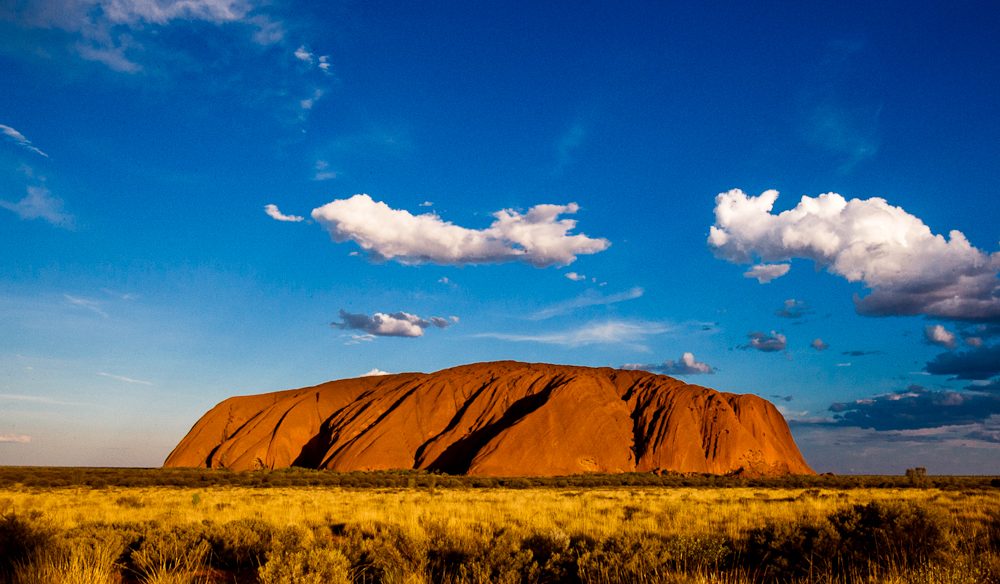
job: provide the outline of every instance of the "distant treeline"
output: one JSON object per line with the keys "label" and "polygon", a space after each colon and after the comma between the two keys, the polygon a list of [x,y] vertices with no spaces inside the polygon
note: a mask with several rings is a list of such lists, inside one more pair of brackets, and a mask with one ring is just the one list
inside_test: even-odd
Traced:
{"label": "distant treeline", "polygon": [[1000,488],[1000,476],[941,476],[837,475],[765,477],[728,476],[708,474],[650,473],[590,474],[553,477],[489,477],[450,475],[416,471],[337,472],[302,468],[238,472],[221,469],[50,467],[14,467],[0,467],[0,488],[24,487],[33,488],[77,487],[194,487],[229,486],[271,488],[276,487],[337,487],[363,489],[406,488],[430,489],[495,488],[519,489],[528,488],[679,487],[725,488],[729,487],[786,488],[905,488],[984,489]]}

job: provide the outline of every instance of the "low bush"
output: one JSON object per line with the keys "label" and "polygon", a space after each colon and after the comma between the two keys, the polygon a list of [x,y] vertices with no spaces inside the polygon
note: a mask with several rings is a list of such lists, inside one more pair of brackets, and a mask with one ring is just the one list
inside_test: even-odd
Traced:
{"label": "low bush", "polygon": [[315,541],[312,533],[296,526],[276,531],[266,556],[266,563],[258,569],[258,576],[261,584],[350,584],[350,562],[342,552],[334,548],[321,545]]}
{"label": "low bush", "polygon": [[798,578],[810,578],[817,574],[830,573],[849,581],[860,575],[895,569],[906,569],[932,563],[947,556],[950,549],[944,520],[924,507],[912,503],[898,504],[872,502],[839,510],[818,521],[801,520],[797,522],[772,524],[750,531],[741,560],[744,568],[767,579],[788,580]]}

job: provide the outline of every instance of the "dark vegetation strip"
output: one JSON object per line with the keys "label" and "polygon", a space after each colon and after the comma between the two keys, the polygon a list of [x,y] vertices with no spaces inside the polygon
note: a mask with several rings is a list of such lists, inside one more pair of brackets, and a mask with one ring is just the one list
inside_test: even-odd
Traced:
{"label": "dark vegetation strip", "polygon": [[270,488],[287,487],[402,488],[604,488],[608,487],[809,488],[847,489],[878,488],[1000,489],[1000,476],[924,476],[835,475],[768,477],[724,476],[707,474],[641,473],[606,474],[586,474],[557,477],[480,477],[413,471],[338,472],[300,468],[238,472],[221,469],[54,467],[0,467],[0,488],[111,487],[192,487],[229,486]]}

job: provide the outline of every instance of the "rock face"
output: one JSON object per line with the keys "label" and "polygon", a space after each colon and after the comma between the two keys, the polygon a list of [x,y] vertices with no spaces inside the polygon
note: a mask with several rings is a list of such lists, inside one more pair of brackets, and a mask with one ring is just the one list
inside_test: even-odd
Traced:
{"label": "rock face", "polygon": [[507,362],[466,365],[429,374],[411,373],[331,381],[314,387],[226,399],[203,416],[168,457],[163,466],[228,468],[238,470],[298,466],[342,471],[402,469],[436,470],[448,473],[493,476],[546,476],[596,472],[606,473],[664,471],[756,475],[813,474],[795,444],[784,419],[773,404],[757,396],[724,393],[643,371]]}

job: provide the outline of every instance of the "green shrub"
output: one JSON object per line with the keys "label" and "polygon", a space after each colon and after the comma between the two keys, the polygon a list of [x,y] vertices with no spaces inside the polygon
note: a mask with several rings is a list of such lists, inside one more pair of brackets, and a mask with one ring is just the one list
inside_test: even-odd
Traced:
{"label": "green shrub", "polygon": [[309,532],[303,529],[291,527],[276,532],[272,540],[271,547],[266,556],[268,561],[258,569],[258,576],[261,584],[350,584],[350,562],[344,554],[336,549],[317,545]]}
{"label": "green shrub", "polygon": [[157,582],[185,580],[205,567],[208,556],[211,551],[211,546],[200,526],[183,525],[174,527],[168,530],[156,529],[149,530],[137,548],[131,553],[131,562],[141,581],[149,583]]}
{"label": "green shrub", "polygon": [[943,520],[921,505],[872,502],[839,510],[818,522],[807,521],[773,524],[750,531],[743,556],[744,568],[766,578],[782,580],[807,577],[817,573],[830,573],[851,581],[854,577],[880,570],[905,569],[932,563],[946,556],[950,546]]}
{"label": "green shrub", "polygon": [[215,566],[225,570],[239,572],[255,572],[263,564],[273,536],[273,528],[269,523],[255,519],[243,519],[221,524],[208,524],[207,529],[207,538],[212,550],[211,563]]}

